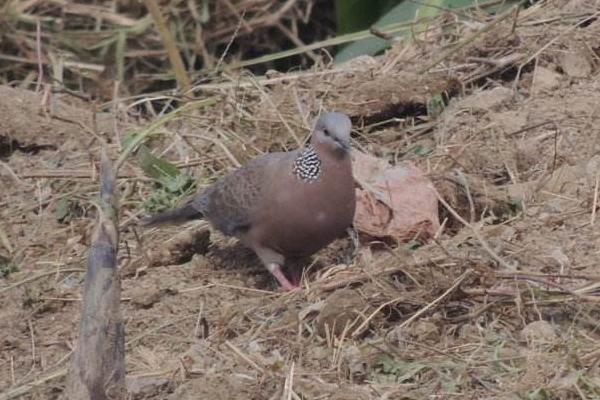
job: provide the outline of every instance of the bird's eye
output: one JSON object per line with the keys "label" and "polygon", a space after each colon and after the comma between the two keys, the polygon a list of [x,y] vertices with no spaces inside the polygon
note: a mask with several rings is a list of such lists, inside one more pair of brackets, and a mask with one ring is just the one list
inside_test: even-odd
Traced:
{"label": "bird's eye", "polygon": [[323,131],[325,136],[330,136],[330,133],[328,129],[324,129],[324,131]]}

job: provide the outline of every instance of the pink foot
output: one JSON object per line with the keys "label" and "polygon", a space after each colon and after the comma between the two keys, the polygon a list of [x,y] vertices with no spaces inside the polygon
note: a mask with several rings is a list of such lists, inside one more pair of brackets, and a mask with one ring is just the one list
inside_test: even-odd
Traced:
{"label": "pink foot", "polygon": [[293,290],[298,288],[298,283],[294,284],[289,281],[284,274],[282,270],[280,265],[274,264],[270,264],[268,268],[271,273],[277,280],[283,289],[289,291]]}

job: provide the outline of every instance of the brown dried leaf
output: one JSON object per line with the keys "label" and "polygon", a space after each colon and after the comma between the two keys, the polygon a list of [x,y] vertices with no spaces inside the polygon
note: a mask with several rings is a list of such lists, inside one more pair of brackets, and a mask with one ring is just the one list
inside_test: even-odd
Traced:
{"label": "brown dried leaf", "polygon": [[355,179],[359,184],[357,191],[357,204],[354,225],[358,231],[379,238],[390,238],[400,241],[412,239],[417,235],[433,236],[440,226],[438,214],[438,201],[431,181],[412,163],[404,162],[394,167],[390,166],[386,161],[354,150],[353,155],[353,171]]}

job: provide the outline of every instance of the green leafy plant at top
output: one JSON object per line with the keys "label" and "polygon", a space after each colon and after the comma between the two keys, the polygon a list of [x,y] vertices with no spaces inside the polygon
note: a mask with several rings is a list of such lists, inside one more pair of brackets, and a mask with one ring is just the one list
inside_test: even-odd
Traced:
{"label": "green leafy plant at top", "polygon": [[[372,26],[376,28],[384,27],[396,23],[409,22],[418,18],[433,17],[438,15],[447,10],[455,9],[477,5],[478,1],[470,0],[408,0],[402,1],[336,0],[336,16],[338,27],[338,34],[357,31]],[[389,40],[374,37],[366,39],[359,40],[345,46],[335,55],[335,62],[341,63],[361,55],[374,55],[389,47]],[[406,31],[401,35],[419,34],[425,31],[428,27],[426,23],[415,23],[411,31]],[[509,0],[504,2],[494,11],[499,12],[507,9],[519,1]],[[460,18],[465,20],[465,15],[461,13]]]}
{"label": "green leafy plant at top", "polygon": [[335,0],[335,6],[336,22],[338,35],[354,32],[367,29],[374,23],[383,15],[395,6],[401,2],[401,0]]}

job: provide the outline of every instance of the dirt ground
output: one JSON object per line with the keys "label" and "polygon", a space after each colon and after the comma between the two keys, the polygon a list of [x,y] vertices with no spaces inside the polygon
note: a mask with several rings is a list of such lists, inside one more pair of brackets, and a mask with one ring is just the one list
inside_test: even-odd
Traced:
{"label": "dirt ground", "polygon": [[[252,253],[212,230],[206,247],[187,262],[165,265],[160,254],[190,233],[208,229],[204,222],[145,230],[131,226],[157,189],[133,158],[120,170],[122,311],[125,320],[127,380],[132,399],[600,399],[600,290],[598,198],[600,175],[600,26],[597,3],[577,0],[539,3],[479,34],[479,26],[465,26],[461,32],[433,32],[420,41],[396,43],[384,56],[359,58],[341,66],[320,66],[299,74],[273,74],[260,82],[242,77],[201,86],[199,99],[215,98],[214,104],[196,109],[159,127],[149,146],[204,184],[260,153],[296,146],[294,135],[304,139],[314,114],[322,107],[347,112],[354,122],[354,147],[392,162],[411,159],[429,176],[449,206],[439,205],[443,232],[427,245],[393,244],[363,237],[357,252],[349,239],[341,239],[316,255],[305,272],[303,290],[283,294]],[[96,213],[99,137],[110,143],[110,157],[118,157],[120,138],[157,120],[148,101],[143,115],[128,98],[105,105],[87,103],[61,93],[49,97],[17,87],[2,86],[0,98],[0,398],[59,399],[78,330],[83,273]],[[433,112],[430,99],[439,95],[449,100],[442,112]]]}

